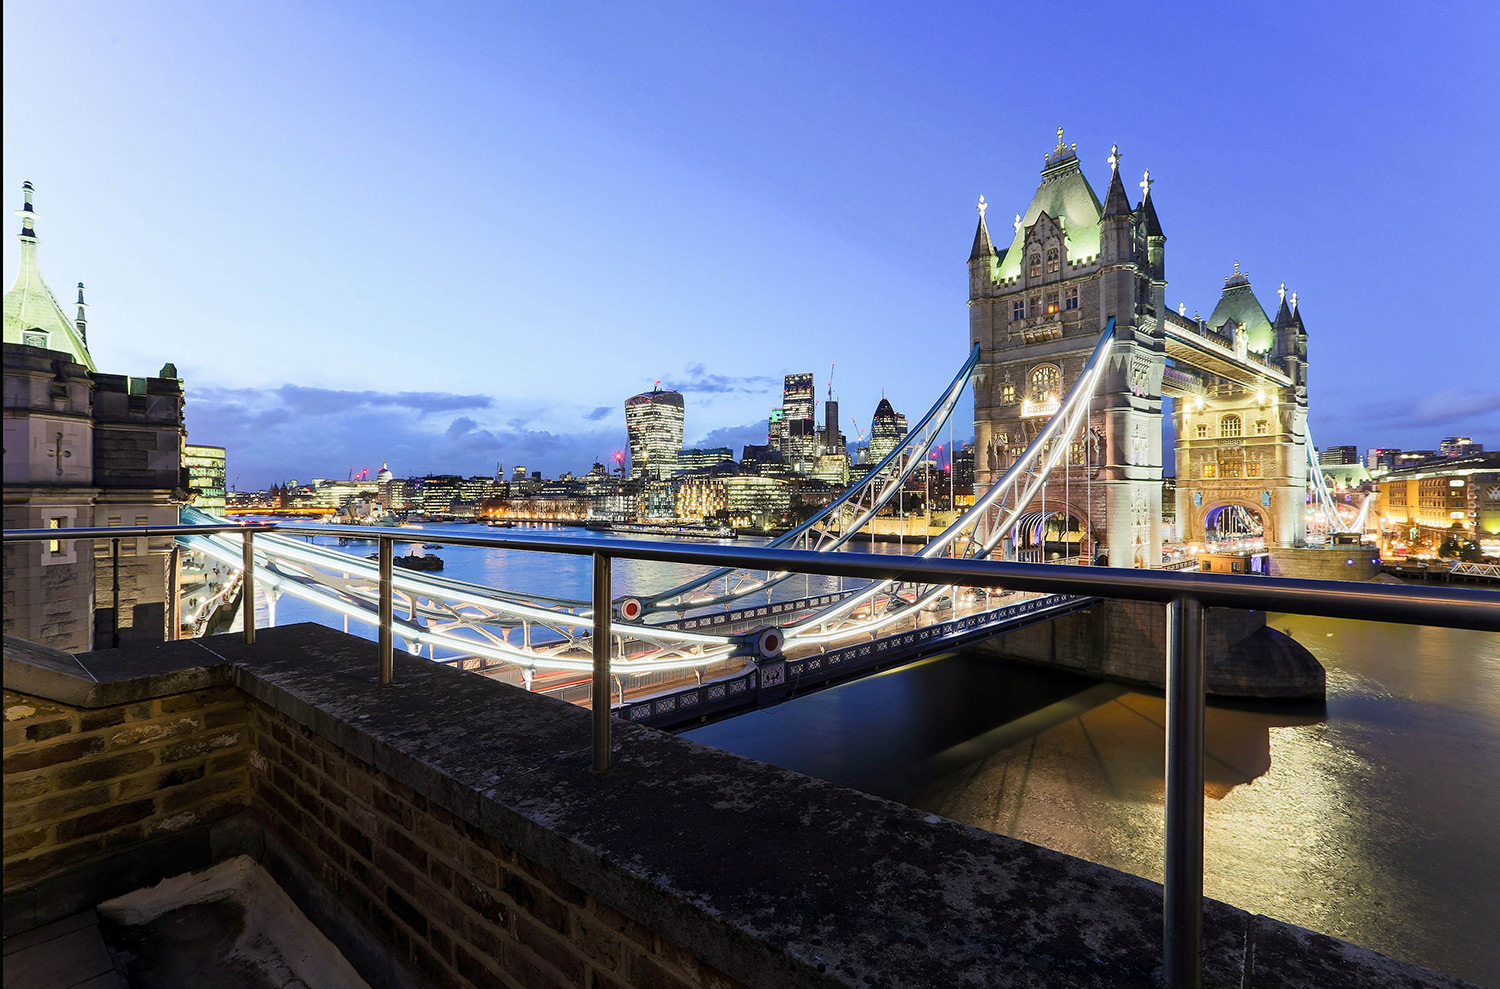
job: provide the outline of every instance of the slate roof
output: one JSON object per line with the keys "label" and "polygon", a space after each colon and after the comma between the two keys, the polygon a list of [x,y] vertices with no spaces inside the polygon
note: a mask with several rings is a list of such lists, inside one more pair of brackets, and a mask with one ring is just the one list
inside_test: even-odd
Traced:
{"label": "slate roof", "polygon": [[1069,261],[1079,261],[1099,255],[1100,240],[1099,221],[1102,214],[1101,203],[1080,169],[1076,158],[1070,157],[1061,163],[1044,169],[1041,182],[1024,214],[1009,248],[1003,253],[997,276],[1001,280],[1018,277],[1021,269],[1025,229],[1044,211],[1050,216],[1062,220]]}
{"label": "slate roof", "polygon": [[46,349],[65,352],[92,371],[96,368],[75,323],[63,311],[42,277],[37,262],[37,241],[32,226],[34,217],[30,201],[30,184],[26,183],[27,202],[23,208],[23,228],[19,238],[21,242],[21,262],[15,281],[3,298],[3,342],[24,344],[26,332],[43,332],[46,336]]}
{"label": "slate roof", "polygon": [[1251,289],[1248,278],[1227,284],[1221,297],[1207,321],[1208,326],[1218,332],[1226,321],[1231,323],[1227,334],[1233,339],[1234,324],[1244,323],[1248,338],[1248,349],[1253,352],[1263,353],[1271,350],[1274,342],[1274,334],[1271,321]]}

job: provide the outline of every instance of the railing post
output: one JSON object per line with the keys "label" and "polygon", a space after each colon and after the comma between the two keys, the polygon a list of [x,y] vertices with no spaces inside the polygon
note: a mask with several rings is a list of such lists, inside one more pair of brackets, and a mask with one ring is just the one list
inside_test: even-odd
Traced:
{"label": "railing post", "polygon": [[1167,603],[1166,684],[1166,793],[1163,938],[1163,976],[1167,989],[1202,989],[1202,919],[1204,840],[1204,671],[1205,635],[1204,608],[1196,598],[1184,596]]}
{"label": "railing post", "polygon": [[253,530],[247,529],[242,533],[242,610],[243,640],[246,645],[253,645],[256,640],[255,615],[255,600]]}
{"label": "railing post", "polygon": [[378,541],[379,596],[378,606],[379,616],[379,683],[383,686],[390,685],[393,681],[393,631],[392,627],[394,616],[393,585],[393,540],[386,536],[379,536]]}
{"label": "railing post", "polygon": [[111,648],[118,648],[120,644],[120,616],[119,612],[120,600],[119,559],[119,538],[114,536],[111,540],[112,579],[112,627]]}
{"label": "railing post", "polygon": [[592,701],[594,770],[602,772],[612,767],[610,659],[612,638],[610,632],[612,595],[611,558],[602,552],[594,552],[593,558],[592,602],[593,616],[592,645]]}
{"label": "railing post", "polygon": [[174,641],[180,638],[180,570],[181,562],[179,545],[174,541],[169,556],[168,582],[166,615],[167,621],[166,637],[168,641]]}

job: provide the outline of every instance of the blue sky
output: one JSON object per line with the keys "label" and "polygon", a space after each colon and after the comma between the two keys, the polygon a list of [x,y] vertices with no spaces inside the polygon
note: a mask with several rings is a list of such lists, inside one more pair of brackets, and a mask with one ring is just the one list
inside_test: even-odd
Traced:
{"label": "blue sky", "polygon": [[[688,443],[760,442],[784,372],[815,370],[821,395],[831,361],[845,418],[867,423],[883,388],[900,410],[919,414],[966,356],[965,264],[981,191],[1001,218],[1025,207],[1060,123],[1102,195],[1110,144],[1120,145],[1128,175],[1149,167],[1167,240],[1168,301],[1208,312],[1236,259],[1270,308],[1281,280],[1300,293],[1310,336],[1313,428],[1318,443],[1429,447],[1450,432],[1500,444],[1500,336],[1488,311],[1500,194],[1500,76],[1492,65],[1500,19],[1489,5],[1047,5],[753,4],[92,4],[17,2],[4,5],[4,193],[14,209],[23,178],[36,183],[43,272],[60,298],[80,279],[89,285],[91,348],[102,370],[151,374],[170,359],[187,381],[190,440],[229,446],[231,481],[244,488],[389,462],[398,473],[493,470],[494,462],[575,473],[624,444],[622,400],[660,379],[686,392]],[[6,279],[18,263],[13,221],[3,245]]]}

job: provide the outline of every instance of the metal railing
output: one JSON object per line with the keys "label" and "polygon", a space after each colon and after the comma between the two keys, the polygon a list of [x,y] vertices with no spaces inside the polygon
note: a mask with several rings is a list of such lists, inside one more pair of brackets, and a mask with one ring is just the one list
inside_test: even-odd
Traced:
{"label": "metal railing", "polygon": [[[1202,952],[1205,609],[1211,607],[1269,610],[1335,618],[1432,625],[1500,632],[1500,592],[1463,587],[1423,587],[1100,567],[1063,567],[944,557],[906,557],[859,553],[826,553],[765,547],[730,547],[589,538],[490,535],[443,534],[447,544],[592,557],[593,741],[594,768],[601,773],[611,768],[610,654],[612,607],[612,562],[615,558],[1028,591],[1159,602],[1166,606],[1166,728],[1163,958],[1165,983],[1173,989],[1201,987]],[[428,535],[383,528],[263,523],[21,530],[4,531],[4,542],[109,538],[117,550],[119,538],[242,533],[244,567],[243,616],[245,642],[254,643],[254,537],[257,532],[274,531],[303,535],[349,535],[379,541],[380,602],[379,681],[386,685],[393,681],[392,562],[395,542],[420,542]]]}

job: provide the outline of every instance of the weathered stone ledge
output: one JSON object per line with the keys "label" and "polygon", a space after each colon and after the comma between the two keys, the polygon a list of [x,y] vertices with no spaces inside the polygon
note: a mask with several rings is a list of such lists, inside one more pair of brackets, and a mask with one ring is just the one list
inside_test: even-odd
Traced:
{"label": "weathered stone ledge", "polygon": [[[231,636],[165,645],[140,662],[124,663],[136,650],[78,656],[79,673],[53,669],[36,683],[51,690],[65,678],[94,678],[84,697],[97,689],[146,690],[109,684],[174,675],[214,677],[226,666],[240,690],[392,778],[483,834],[493,837],[589,896],[660,933],[703,962],[745,984],[770,987],[827,986],[1150,986],[1160,950],[1161,887],[1142,879],[638,726],[616,723],[616,769],[601,775],[590,770],[589,712],[472,675],[398,655],[394,686],[378,687],[374,645],[315,625],[267,629],[253,648]],[[1211,901],[1205,912],[1205,982],[1210,987],[1460,986],[1465,984],[1297,927]],[[7,640],[5,681],[33,658],[13,653]]]}

